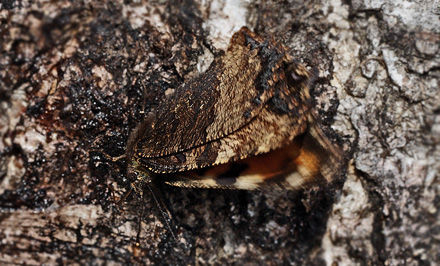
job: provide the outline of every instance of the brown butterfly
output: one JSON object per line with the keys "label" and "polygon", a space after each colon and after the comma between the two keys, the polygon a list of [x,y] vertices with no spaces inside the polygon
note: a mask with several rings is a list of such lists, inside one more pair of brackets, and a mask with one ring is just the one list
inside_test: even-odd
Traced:
{"label": "brown butterfly", "polygon": [[171,97],[145,118],[130,135],[125,156],[130,163],[129,172],[134,178],[133,183],[136,189],[141,183],[164,180],[167,184],[184,187],[243,189],[250,190],[273,184],[275,189],[297,189],[313,184],[332,181],[339,172],[342,159],[342,151],[326,138],[316,121],[310,94],[310,90],[318,76],[315,69],[310,70],[294,61],[287,53],[286,48],[269,40],[265,40],[244,27],[232,37],[230,46],[225,54],[215,59],[209,69],[198,77],[178,87]]}
{"label": "brown butterfly", "polygon": [[[150,190],[154,190],[154,182],[164,182],[172,186],[187,187],[252,190],[265,188],[274,189],[297,189],[316,184],[332,182],[340,175],[343,157],[341,148],[330,142],[322,131],[316,118],[310,93],[318,74],[315,68],[308,69],[291,58],[287,53],[287,49],[271,40],[266,40],[244,27],[232,36],[228,50],[214,60],[209,69],[196,78],[179,86],[172,95],[152,112],[148,113],[143,121],[134,129],[129,138],[125,158],[129,162],[128,175],[132,182],[132,189],[141,194],[145,183]],[[156,201],[166,210],[160,198],[153,192]]]}

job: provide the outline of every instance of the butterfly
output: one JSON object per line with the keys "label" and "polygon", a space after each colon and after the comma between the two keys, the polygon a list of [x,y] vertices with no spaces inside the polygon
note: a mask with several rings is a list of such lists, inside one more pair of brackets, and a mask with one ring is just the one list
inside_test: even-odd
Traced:
{"label": "butterfly", "polygon": [[142,195],[145,185],[149,188],[167,220],[171,217],[155,187],[156,181],[179,187],[253,190],[260,189],[288,190],[306,188],[313,185],[330,183],[340,176],[343,165],[343,149],[330,141],[321,129],[310,92],[319,76],[316,68],[308,68],[299,63],[290,56],[287,48],[277,43],[272,39],[265,39],[244,27],[233,35],[230,45],[226,52],[214,59],[209,69],[195,78],[180,85],[169,98],[159,104],[156,109],[146,114],[144,118],[130,134],[124,156],[129,164],[128,169],[128,176],[131,181],[131,189]]}

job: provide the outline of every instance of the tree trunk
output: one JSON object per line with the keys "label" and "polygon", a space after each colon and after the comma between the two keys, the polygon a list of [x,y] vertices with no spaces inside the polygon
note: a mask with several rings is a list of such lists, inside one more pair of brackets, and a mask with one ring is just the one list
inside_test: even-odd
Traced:
{"label": "tree trunk", "polygon": [[[257,264],[369,265],[440,264],[439,246],[440,134],[440,16],[439,1],[324,1],[148,1],[144,3],[80,1],[56,2],[48,1],[4,1],[0,6],[1,49],[0,64],[0,263],[5,264]],[[123,155],[129,134],[148,112],[158,106],[174,88],[205,71],[213,60],[227,48],[232,34],[243,26],[289,48],[289,54],[299,62],[318,67],[321,76],[313,93],[323,128],[345,147],[345,158],[351,159],[339,182],[323,187],[316,187],[299,191],[232,191],[201,189],[185,189],[160,185],[160,192],[174,217],[168,224],[150,195],[130,194],[124,201],[118,202],[130,187],[125,160],[113,161],[109,158]]]}

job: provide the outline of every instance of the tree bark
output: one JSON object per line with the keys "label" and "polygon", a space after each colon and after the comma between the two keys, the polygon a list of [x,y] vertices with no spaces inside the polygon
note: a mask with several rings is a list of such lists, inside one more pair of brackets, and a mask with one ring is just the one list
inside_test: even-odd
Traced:
{"label": "tree bark", "polygon": [[[0,109],[0,263],[5,264],[245,264],[269,264],[412,265],[439,264],[440,114],[440,16],[439,1],[272,1],[211,1],[88,2],[5,1],[1,4]],[[340,182],[328,186],[300,191],[272,192],[229,191],[175,188],[162,185],[160,189],[173,217],[169,229],[148,193],[142,199],[134,193],[118,205],[119,200],[130,187],[126,174],[126,161],[111,161],[104,154],[115,157],[123,154],[130,132],[144,116],[166,98],[170,90],[207,69],[214,58],[228,47],[231,35],[245,25],[262,36],[273,39],[291,49],[290,53],[296,60],[319,67],[320,77],[314,95],[324,129],[332,126],[345,146],[346,158],[352,158]]]}

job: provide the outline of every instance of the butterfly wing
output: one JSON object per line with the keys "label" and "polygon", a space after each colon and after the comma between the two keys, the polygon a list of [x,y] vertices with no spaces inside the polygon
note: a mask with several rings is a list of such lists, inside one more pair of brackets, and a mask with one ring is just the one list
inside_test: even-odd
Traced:
{"label": "butterfly wing", "polygon": [[209,69],[196,78],[178,87],[170,99],[159,105],[154,116],[150,116],[138,126],[143,129],[137,136],[135,148],[137,153],[143,158],[165,156],[193,148],[224,137],[231,134],[248,123],[263,110],[265,105],[273,97],[276,81],[274,77],[280,75],[284,67],[283,62],[286,52],[281,46],[277,46],[271,42],[266,42],[260,37],[246,28],[243,28],[234,35],[227,53],[215,59]]}
{"label": "butterfly wing", "polygon": [[342,173],[343,160],[340,148],[332,144],[325,136],[319,127],[315,126],[302,135],[297,138],[289,145],[265,154],[248,158],[231,163],[216,166],[203,169],[184,172],[176,175],[170,175],[165,177],[165,183],[170,185],[182,187],[205,188],[257,190],[267,188],[273,189],[292,190],[310,187],[309,186],[329,183],[336,179]]}

